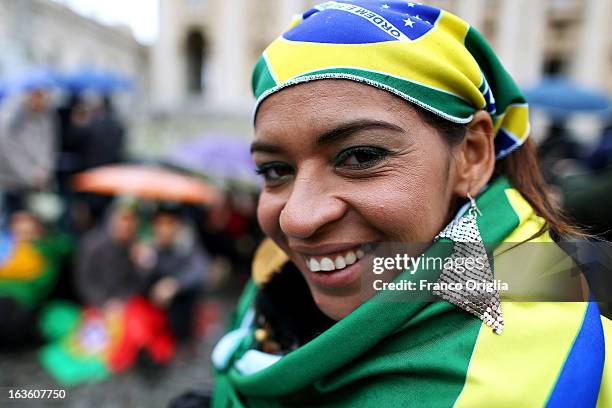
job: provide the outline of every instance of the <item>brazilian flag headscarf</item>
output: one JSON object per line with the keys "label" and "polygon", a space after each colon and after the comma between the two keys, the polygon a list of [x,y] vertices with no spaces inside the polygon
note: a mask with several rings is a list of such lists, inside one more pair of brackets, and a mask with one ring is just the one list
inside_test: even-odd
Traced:
{"label": "brazilian flag headscarf", "polygon": [[347,79],[367,84],[388,91],[454,123],[469,123],[475,111],[483,109],[491,115],[494,125],[497,157],[505,156],[521,145],[529,135],[528,106],[519,89],[481,34],[466,22],[450,13],[437,8],[404,1],[363,1],[331,1],[320,4],[294,20],[289,30],[269,45],[256,65],[253,76],[253,88],[258,106],[266,97],[288,86],[319,79]]}
{"label": "brazilian flag headscarf", "polygon": [[[401,303],[384,301],[385,292],[379,293],[342,319],[283,355],[263,349],[257,335],[259,297],[292,268],[290,260],[272,241],[265,241],[257,252],[253,266],[253,278],[242,295],[231,327],[212,352],[215,380],[213,407],[469,407],[612,407],[612,323],[600,315],[596,302],[524,302],[501,294],[505,327],[502,335],[495,334],[481,319],[448,302],[413,301]],[[404,1],[351,1],[327,1],[297,17],[288,30],[265,50],[254,71],[253,85],[258,107],[265,98],[291,85],[322,79],[345,79],[360,82],[392,93],[453,123],[469,123],[477,110],[486,110],[493,120],[497,158],[505,156],[522,145],[529,133],[528,107],[520,91],[482,36],[462,19],[437,8]],[[505,177],[498,177],[476,200],[483,215],[476,219],[484,242],[523,242],[533,238],[545,222]],[[558,259],[525,259],[522,274],[537,275],[559,266]],[[492,258],[496,278],[505,263],[513,271],[512,249]],[[292,292],[284,295],[285,303],[277,306],[279,313],[289,313],[301,298]],[[400,273],[398,281],[427,272],[420,270]],[[534,240],[556,246],[547,232]],[[443,250],[439,243],[433,243],[427,252]]]}

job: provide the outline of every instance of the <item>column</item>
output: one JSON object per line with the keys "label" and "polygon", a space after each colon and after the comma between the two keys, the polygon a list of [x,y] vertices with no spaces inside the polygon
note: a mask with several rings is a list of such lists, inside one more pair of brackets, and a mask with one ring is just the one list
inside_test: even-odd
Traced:
{"label": "column", "polygon": [[182,34],[181,29],[181,16],[179,8],[181,3],[173,0],[159,0],[159,38],[152,48],[152,90],[155,109],[164,110],[176,110],[183,103],[186,93],[185,89],[184,58],[181,47]]}
{"label": "column", "polygon": [[486,0],[458,0],[455,5],[454,9],[454,13],[461,18],[480,31],[482,26],[483,21],[486,9]]}
{"label": "column", "polygon": [[250,102],[250,79],[246,74],[244,69],[247,59],[248,50],[246,44],[249,24],[246,8],[249,2],[241,0],[224,0],[217,3],[218,7],[218,15],[213,23],[213,32],[211,48],[209,79],[207,99],[214,107],[222,109],[246,109]]}
{"label": "column", "polygon": [[524,18],[522,26],[523,30],[520,44],[518,44],[518,48],[520,56],[518,62],[521,66],[521,70],[519,83],[526,85],[534,84],[540,80],[543,72],[546,49],[545,50],[546,37],[548,29],[548,24],[549,0],[539,0],[537,1],[528,1],[523,14]]}
{"label": "column", "polygon": [[584,14],[574,58],[572,70],[573,78],[579,82],[593,86],[605,86],[609,76],[610,68],[609,57],[612,44],[610,37],[612,33],[610,29],[610,22],[612,14],[612,1],[608,0],[588,0],[584,2]]}
{"label": "column", "polygon": [[495,47],[497,53],[505,67],[520,85],[531,84],[541,76],[545,46],[545,36],[548,25],[547,18],[547,13],[549,5],[547,0],[534,2],[530,0],[503,0],[497,17],[497,33]]}
{"label": "column", "polygon": [[303,4],[304,2],[300,0],[282,0],[279,2],[278,23],[278,33],[282,32],[289,24],[292,20],[292,17],[297,14],[303,13],[307,7]]}

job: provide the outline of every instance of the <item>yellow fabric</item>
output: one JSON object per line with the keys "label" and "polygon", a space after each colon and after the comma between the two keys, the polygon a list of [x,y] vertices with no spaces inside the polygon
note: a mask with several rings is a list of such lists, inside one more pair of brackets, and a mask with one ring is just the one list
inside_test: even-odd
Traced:
{"label": "yellow fabric", "polygon": [[508,106],[506,112],[500,115],[494,126],[494,133],[497,133],[502,124],[504,124],[504,130],[512,134],[522,141],[526,140],[531,131],[529,120],[529,109],[527,104],[517,104]]}
{"label": "yellow fabric", "polygon": [[[281,38],[271,44],[265,52],[271,72],[277,83],[283,83],[295,77],[310,72],[319,70],[323,67],[359,67],[366,70],[389,74],[458,96],[476,106],[482,107],[486,105],[484,97],[474,85],[482,83],[482,74],[478,64],[468,52],[462,54],[455,52],[455,41],[450,41],[448,36],[452,35],[462,39],[469,29],[469,24],[449,13],[442,13],[440,24],[448,27],[446,31],[436,30],[414,42],[393,42],[366,44],[354,44],[340,48],[334,44],[289,41]],[[435,76],[431,74],[432,55],[436,55]],[[412,64],[404,64],[405,60],[410,60]],[[302,58],[303,55],[310,55],[310,58]],[[380,58],[381,54],[387,58]]]}
{"label": "yellow fabric", "polygon": [[34,280],[42,274],[44,269],[44,260],[32,244],[25,242],[20,242],[16,244],[13,254],[0,268],[0,279],[26,281]]}
{"label": "yellow fabric", "polygon": [[612,407],[612,321],[602,315],[602,322],[606,344],[606,352],[603,375],[597,402],[596,408],[608,408]]}
{"label": "yellow fabric", "polygon": [[[505,323],[503,335],[499,336],[493,333],[488,326],[482,324],[469,366],[465,385],[455,404],[456,408],[486,407],[489,401],[496,400],[496,408],[527,407],[544,407],[551,391],[554,386],[575,338],[580,329],[588,303],[584,302],[524,302],[508,301],[501,292],[503,314]],[[523,242],[537,233],[544,224],[544,220],[536,215],[525,199],[514,189],[506,189],[506,195],[520,220],[520,226],[504,242]],[[559,249],[558,257],[549,247],[549,259],[535,257],[527,262],[527,270],[519,272],[527,276],[536,276],[544,270],[567,271],[572,261]],[[507,281],[500,273],[511,273],[517,254],[510,255],[513,250],[495,256],[496,278]],[[529,242],[554,243],[550,234],[546,233]],[[516,400],[518,395],[530,395],[529,404]],[[498,353],[507,349],[521,350],[519,357],[516,353]],[[554,338],[551,342],[541,342],[542,336]]]}
{"label": "yellow fabric", "polygon": [[272,241],[271,239],[267,238],[261,244],[256,251],[252,265],[252,276],[255,283],[260,286],[268,282],[274,274],[280,272],[283,266],[289,259],[285,252]]}

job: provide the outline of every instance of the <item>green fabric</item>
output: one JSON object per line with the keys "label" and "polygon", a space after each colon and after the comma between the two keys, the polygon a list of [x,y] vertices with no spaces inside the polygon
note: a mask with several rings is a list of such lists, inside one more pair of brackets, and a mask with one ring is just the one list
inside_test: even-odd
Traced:
{"label": "green fabric", "polygon": [[63,386],[74,386],[86,383],[92,383],[109,378],[111,374],[107,362],[98,354],[89,354],[74,348],[78,343],[79,329],[83,321],[83,309],[79,306],[67,301],[53,300],[42,309],[39,321],[39,329],[49,342],[39,350],[39,362],[52,377]]}
{"label": "green fabric", "polygon": [[42,348],[39,355],[42,364],[62,386],[71,386],[88,382],[96,382],[110,377],[110,373],[105,362],[100,358],[96,356],[79,356],[69,352],[64,342],[56,341]]}
{"label": "green fabric", "polygon": [[69,236],[62,234],[52,234],[34,243],[34,247],[43,256],[45,263],[45,268],[42,274],[36,279],[29,281],[4,281],[0,280],[0,297],[11,297],[23,307],[31,308],[40,304],[50,293],[53,289],[56,283],[60,273],[63,261],[70,255],[73,249],[73,241]]}
{"label": "green fabric", "polygon": [[252,81],[252,86],[256,95],[259,95],[263,93],[268,89],[272,88],[277,85],[269,69],[264,57],[262,56],[259,60],[254,69]]}
{"label": "green fabric", "polygon": [[71,302],[55,300],[50,302],[42,309],[39,320],[39,327],[41,332],[46,339],[50,341],[59,339],[71,333],[78,325],[81,319],[81,308],[77,305]]}
{"label": "green fabric", "polygon": [[[272,407],[295,406],[348,407],[385,407],[398,406],[448,407],[453,405],[463,387],[469,363],[482,321],[447,302],[429,302],[418,299],[399,303],[393,301],[393,293],[381,292],[310,342],[291,352],[270,367],[249,376],[241,375],[232,365],[245,352],[246,347],[239,347],[227,369],[216,370],[216,383],[213,398],[213,407]],[[478,204],[484,214],[479,220],[482,236],[487,242],[500,242],[519,225],[519,221],[503,191],[510,186],[506,179],[502,178],[492,184],[478,199]],[[239,303],[238,317],[232,328],[236,329],[254,301],[257,292],[250,284]],[[450,246],[440,241],[426,250],[426,256],[450,254]],[[412,275],[403,272],[397,279],[414,279],[427,273],[421,270]],[[245,338],[245,345],[251,346],[252,336]]]}
{"label": "green fabric", "polygon": [[386,87],[391,91],[403,94],[405,100],[409,97],[416,98],[416,102],[427,97],[428,105],[438,111],[444,112],[456,117],[468,120],[474,112],[473,109],[466,105],[462,99],[449,93],[435,90],[413,82],[381,73],[372,72],[353,68],[335,68],[316,71],[301,75],[297,78],[305,78],[313,76],[332,74],[348,75],[354,78],[355,81],[365,80]]}
{"label": "green fabric", "polygon": [[[480,65],[491,89],[495,90],[495,101],[498,111],[492,114],[495,123],[501,114],[505,113],[508,106],[519,103],[523,105],[526,101],[521,95],[520,89],[506,70],[499,59],[496,55],[491,47],[485,46],[486,40],[474,27],[470,27],[465,38],[465,47],[474,57],[478,61],[486,61],[489,63]],[[485,87],[481,85],[481,90]]]}

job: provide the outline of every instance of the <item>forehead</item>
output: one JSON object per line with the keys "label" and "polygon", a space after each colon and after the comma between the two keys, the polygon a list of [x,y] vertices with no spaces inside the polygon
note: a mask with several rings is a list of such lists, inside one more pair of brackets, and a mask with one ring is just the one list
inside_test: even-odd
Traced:
{"label": "forehead", "polygon": [[336,123],[343,123],[349,120],[360,119],[367,119],[384,121],[400,125],[409,125],[413,126],[423,123],[413,107],[407,102],[389,92],[364,84],[349,80],[326,79],[309,82],[288,87],[270,96],[263,101],[258,110],[255,122],[256,138],[277,131],[283,131],[289,128],[305,128],[309,129],[332,126]]}

